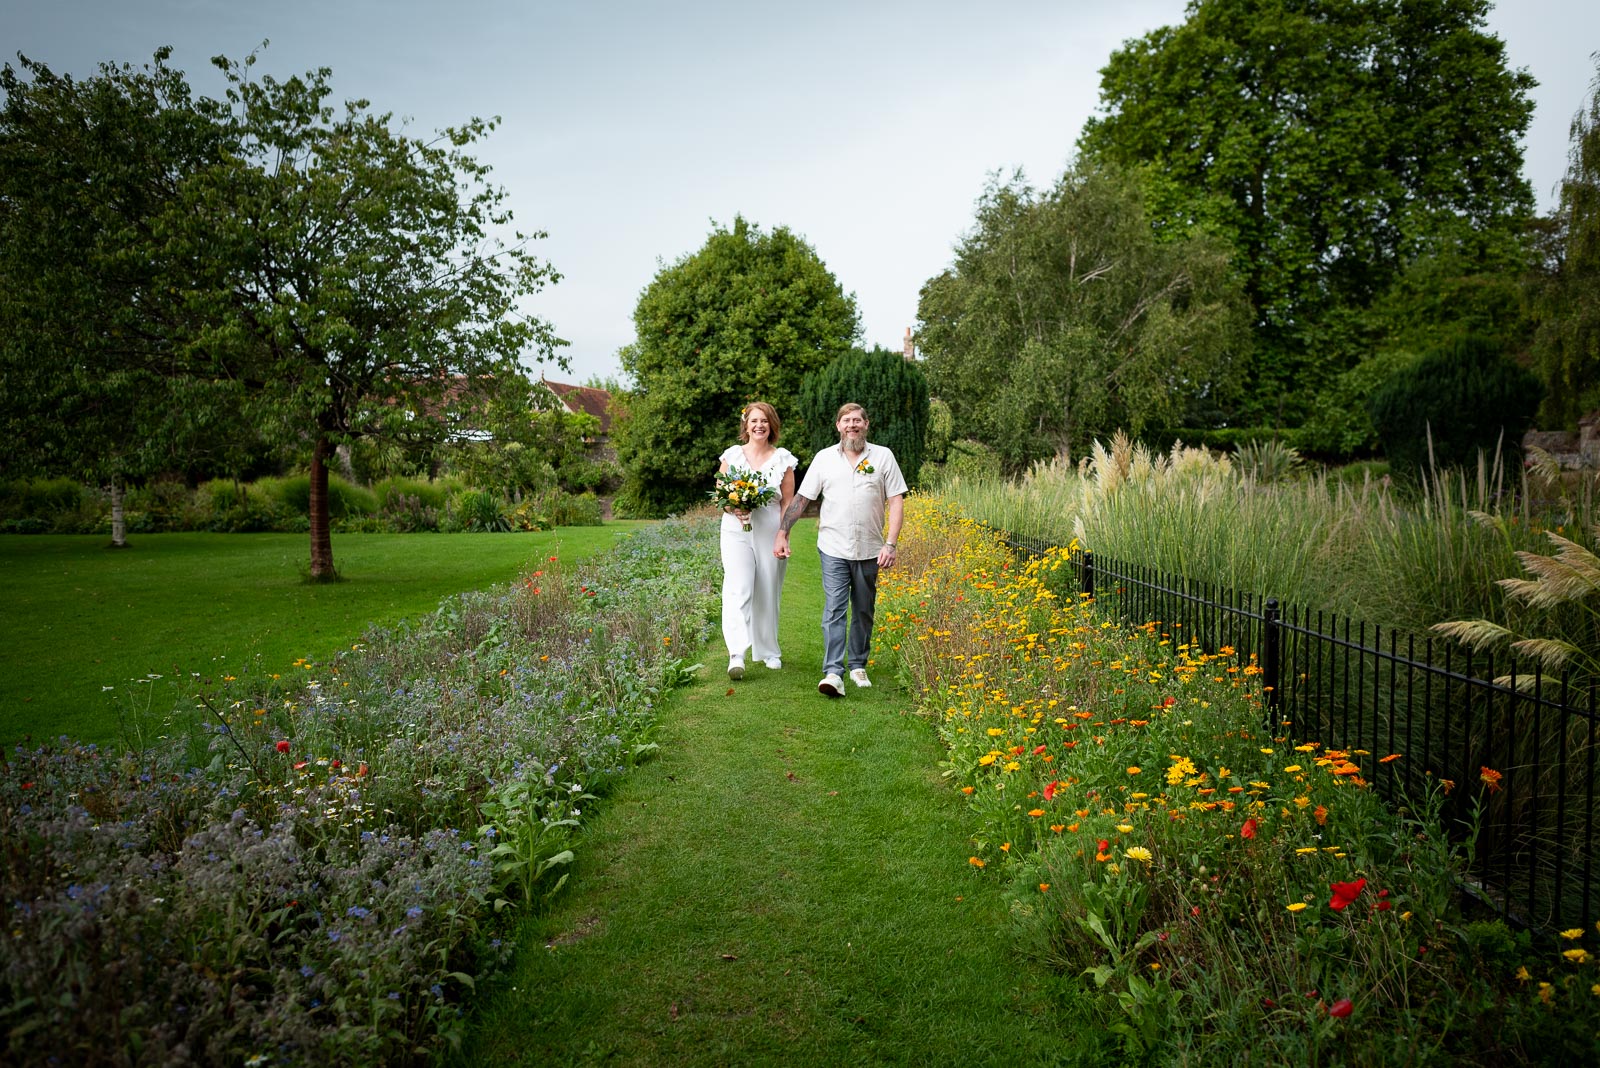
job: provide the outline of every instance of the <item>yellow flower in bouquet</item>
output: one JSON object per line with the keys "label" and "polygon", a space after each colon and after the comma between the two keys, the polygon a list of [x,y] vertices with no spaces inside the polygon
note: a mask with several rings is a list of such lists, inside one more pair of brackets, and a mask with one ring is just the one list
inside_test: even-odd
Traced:
{"label": "yellow flower in bouquet", "polygon": [[[745,512],[750,512],[772,501],[777,495],[777,489],[769,484],[759,475],[741,468],[731,467],[726,471],[717,475],[714,489],[710,493],[711,499],[723,507]],[[747,532],[752,530],[751,522],[745,521],[741,528]]]}

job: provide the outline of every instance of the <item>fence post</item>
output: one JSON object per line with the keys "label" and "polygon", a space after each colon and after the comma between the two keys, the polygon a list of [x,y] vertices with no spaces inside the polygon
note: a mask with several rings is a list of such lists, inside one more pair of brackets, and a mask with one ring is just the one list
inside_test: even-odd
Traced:
{"label": "fence post", "polygon": [[1262,669],[1269,728],[1275,730],[1278,726],[1278,716],[1281,705],[1281,641],[1280,608],[1277,598],[1267,598],[1262,616],[1263,626]]}
{"label": "fence post", "polygon": [[1083,574],[1081,586],[1082,592],[1092,598],[1094,594],[1094,579],[1093,556],[1092,551],[1084,550],[1083,555]]}

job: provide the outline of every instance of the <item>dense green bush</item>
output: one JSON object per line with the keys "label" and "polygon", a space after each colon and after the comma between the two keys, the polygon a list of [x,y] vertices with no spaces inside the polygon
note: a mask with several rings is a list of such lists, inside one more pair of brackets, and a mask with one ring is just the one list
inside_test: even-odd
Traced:
{"label": "dense green bush", "polygon": [[[456,477],[434,481],[388,478],[368,490],[330,475],[330,510],[335,532],[391,533],[534,530],[602,523],[600,503],[594,492],[570,493],[554,487],[512,503],[493,491],[470,488]],[[200,531],[223,533],[304,533],[309,529],[307,475],[286,478],[265,478],[249,484],[223,479],[207,481],[192,491],[177,482],[159,482],[129,490],[125,499],[125,522],[129,533]],[[106,534],[112,526],[107,495],[66,480],[0,482],[0,533]]]}
{"label": "dense green bush", "polygon": [[[328,480],[329,512],[331,517],[340,518],[375,514],[379,509],[379,500],[373,491],[353,485],[339,476],[330,473]],[[264,479],[256,484],[275,492],[283,503],[300,514],[309,514],[309,475],[302,474],[280,479]]]}
{"label": "dense green bush", "polygon": [[1396,474],[1411,478],[1431,467],[1470,467],[1481,450],[1492,455],[1498,448],[1517,455],[1523,434],[1530,428],[1543,395],[1543,386],[1532,373],[1510,362],[1498,347],[1483,338],[1467,336],[1432,351],[1389,377],[1370,398],[1369,410],[1386,454]]}
{"label": "dense green bush", "polygon": [[970,440],[960,440],[949,443],[945,463],[925,463],[921,476],[923,488],[935,488],[947,485],[956,480],[983,484],[1001,481],[1003,464],[998,451],[983,443]]}
{"label": "dense green bush", "polygon": [[482,490],[465,490],[450,498],[447,509],[447,517],[443,529],[477,532],[504,532],[513,529],[505,502],[496,494]]}
{"label": "dense green bush", "polygon": [[442,510],[450,495],[463,489],[465,485],[453,479],[432,481],[391,477],[375,483],[371,488],[379,503],[380,509],[388,509],[401,498],[413,498],[423,506]]}
{"label": "dense green bush", "polygon": [[0,533],[86,533],[95,531],[101,513],[110,507],[104,496],[69,479],[19,479],[0,481]]}
{"label": "dense green bush", "polygon": [[1142,432],[1137,438],[1154,452],[1169,452],[1176,444],[1225,452],[1232,452],[1248,446],[1255,446],[1265,442],[1279,442],[1287,447],[1301,448],[1298,430],[1260,426],[1243,427],[1200,428],[1194,427]]}
{"label": "dense green bush", "polygon": [[922,369],[893,351],[877,348],[870,351],[854,350],[804,378],[797,407],[805,436],[803,445],[810,456],[837,442],[836,417],[839,408],[850,401],[862,405],[869,419],[869,440],[891,449],[909,485],[918,485],[929,421],[929,391]]}

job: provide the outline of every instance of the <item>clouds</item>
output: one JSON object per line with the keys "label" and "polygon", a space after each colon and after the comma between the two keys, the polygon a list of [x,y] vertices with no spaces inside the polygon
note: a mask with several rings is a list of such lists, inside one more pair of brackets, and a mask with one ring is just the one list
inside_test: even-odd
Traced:
{"label": "clouds", "polygon": [[[87,75],[98,61],[143,62],[163,43],[201,91],[221,91],[206,62],[215,53],[239,57],[271,38],[256,70],[280,77],[327,65],[340,98],[365,97],[425,132],[478,115],[501,115],[504,123],[476,152],[508,190],[521,229],[549,231],[540,251],[565,277],[531,306],[571,342],[572,378],[616,371],[615,350],[632,339],[633,304],[658,267],[700,247],[711,226],[740,214],[766,228],[785,225],[806,237],[861,307],[866,341],[895,347],[914,320],[920,284],[946,266],[988,173],[1022,167],[1037,184],[1049,181],[1066,163],[1079,130],[1097,103],[1098,69],[1121,41],[1183,19],[1184,0],[1015,0],[982,8],[953,0],[824,1],[801,6],[742,0],[670,4],[617,0],[432,3],[416,0],[28,0],[0,17],[0,40],[59,71]],[[1527,66],[1541,82],[1527,168],[1542,207],[1549,205],[1564,166],[1567,123],[1586,98],[1592,48],[1600,47],[1600,14],[1588,0],[1503,0],[1489,23],[1507,41],[1512,66]]]}

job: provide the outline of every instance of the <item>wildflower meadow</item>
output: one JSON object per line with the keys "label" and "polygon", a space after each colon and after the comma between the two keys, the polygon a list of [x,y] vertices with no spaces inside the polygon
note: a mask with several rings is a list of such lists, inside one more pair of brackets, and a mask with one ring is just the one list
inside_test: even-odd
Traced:
{"label": "wildflower meadow", "polygon": [[403,1063],[425,1060],[457,1042],[464,1025],[464,1000],[506,957],[501,923],[560,887],[588,815],[616,779],[650,752],[659,697],[686,676],[680,650],[697,648],[708,632],[717,581],[712,525],[682,521],[641,531],[579,569],[552,557],[512,587],[452,598],[426,619],[376,632],[329,662],[300,661],[291,674],[222,679],[189,698],[146,749],[121,753],[67,741],[8,752],[0,769],[0,873],[8,916],[0,948],[6,1064],[186,1064]]}
{"label": "wildflower meadow", "polygon": [[1374,769],[1407,755],[1349,750],[1267,734],[1257,667],[1228,648],[1207,651],[1183,643],[1157,621],[1123,624],[1099,617],[1092,602],[1071,592],[1064,551],[1024,560],[1013,557],[993,533],[937,499],[915,498],[909,503],[900,570],[887,574],[880,595],[879,659],[892,661],[949,749],[943,774],[969,800],[974,830],[968,865],[976,878],[1006,880],[1018,947],[1076,975],[1099,993],[1115,1056],[1160,1062],[1183,1056],[1211,1063],[1594,1063],[1600,1052],[1600,925],[1546,935],[1516,930],[1474,904],[1462,873],[1476,841],[1469,826],[1452,837],[1438,821],[1439,801],[1447,791],[1494,792],[1501,772],[1485,767],[1476,782],[1437,782],[1394,812],[1367,786]]}

